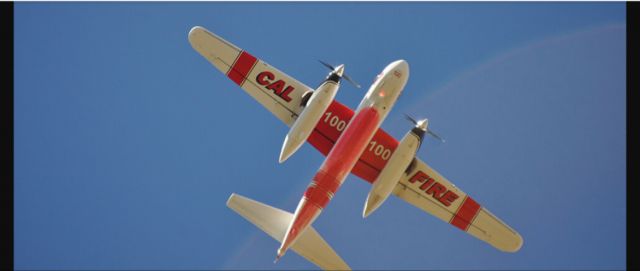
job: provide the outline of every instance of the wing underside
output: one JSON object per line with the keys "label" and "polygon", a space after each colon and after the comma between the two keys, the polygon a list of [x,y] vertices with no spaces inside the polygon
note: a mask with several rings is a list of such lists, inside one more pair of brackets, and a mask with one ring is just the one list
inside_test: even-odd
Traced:
{"label": "wing underside", "polygon": [[301,111],[300,105],[303,94],[313,89],[273,67],[231,43],[201,27],[193,27],[189,34],[189,40],[193,47],[216,68],[243,89],[247,93],[283,122],[290,127]]}
{"label": "wing underside", "polygon": [[393,194],[420,209],[431,214],[440,219],[505,252],[514,252],[519,250],[523,243],[523,239],[518,233],[479,204],[475,200],[459,189],[421,160],[416,159],[416,166],[408,174],[404,175],[394,189]]}

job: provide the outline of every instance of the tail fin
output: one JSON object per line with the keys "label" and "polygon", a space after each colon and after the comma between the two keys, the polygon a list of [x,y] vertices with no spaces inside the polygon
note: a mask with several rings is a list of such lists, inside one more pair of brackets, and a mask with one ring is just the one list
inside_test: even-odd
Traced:
{"label": "tail fin", "polygon": [[[227,206],[243,217],[248,220],[277,241],[282,242],[290,223],[293,218],[293,214],[285,211],[253,200],[234,193],[228,198]],[[324,270],[350,270],[350,268],[322,238],[313,227],[309,227],[290,248],[295,252]]]}

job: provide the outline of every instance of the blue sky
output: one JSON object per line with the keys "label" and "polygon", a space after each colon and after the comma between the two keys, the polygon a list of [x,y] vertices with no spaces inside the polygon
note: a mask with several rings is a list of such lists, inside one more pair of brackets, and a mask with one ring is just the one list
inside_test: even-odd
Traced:
{"label": "blue sky", "polygon": [[403,112],[430,119],[431,127],[448,140],[444,145],[428,138],[418,155],[520,233],[526,242],[518,253],[504,253],[393,197],[366,220],[360,216],[370,185],[351,175],[314,226],[353,269],[623,269],[626,262],[625,3],[105,3],[15,3],[14,177],[14,260],[16,269],[313,269],[317,268],[292,252],[273,265],[278,243],[224,206],[233,191],[291,212],[324,157],[307,144],[284,164],[278,164],[278,156],[287,128],[193,50],[187,40],[188,29],[199,24],[315,88],[328,72],[316,60],[321,59],[334,64],[344,63],[348,74],[365,86],[361,90],[344,83],[336,98],[352,108],[357,105],[375,75],[396,58],[410,62],[410,81],[382,127],[398,139],[412,127],[402,117]]}

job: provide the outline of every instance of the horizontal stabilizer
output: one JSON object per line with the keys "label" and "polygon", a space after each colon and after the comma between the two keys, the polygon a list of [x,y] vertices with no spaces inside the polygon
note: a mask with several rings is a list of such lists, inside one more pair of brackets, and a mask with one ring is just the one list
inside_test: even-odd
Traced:
{"label": "horizontal stabilizer", "polygon": [[[248,220],[277,241],[282,242],[290,223],[293,218],[293,214],[285,211],[253,200],[234,193],[228,198],[227,206],[243,217]],[[324,270],[350,270],[350,268],[322,238],[313,227],[308,227],[290,249]]]}

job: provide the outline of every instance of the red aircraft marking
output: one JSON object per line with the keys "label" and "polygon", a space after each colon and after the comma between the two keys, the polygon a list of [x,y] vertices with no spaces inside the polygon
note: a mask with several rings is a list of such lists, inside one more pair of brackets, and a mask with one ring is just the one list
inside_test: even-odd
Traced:
{"label": "red aircraft marking", "polygon": [[[366,181],[373,183],[381,170],[386,165],[387,161],[378,156],[367,147],[351,172]],[[328,123],[321,120],[317,125],[315,129],[309,137],[307,141],[325,156],[327,155],[341,134],[335,127],[331,127]],[[333,101],[327,110],[340,119],[349,123],[354,113],[351,109],[337,101]],[[398,145],[398,141],[381,129],[377,130],[372,139],[386,148],[393,152]]]}
{"label": "red aircraft marking", "polygon": [[467,231],[469,226],[475,218],[478,213],[480,209],[480,205],[474,200],[471,197],[467,196],[458,210],[455,215],[449,223],[453,225],[463,230],[463,231]]}
{"label": "red aircraft marking", "polygon": [[275,80],[275,75],[271,72],[267,70],[261,72],[256,76],[255,81],[259,84],[265,87],[265,89],[272,91],[276,95],[280,97],[287,102],[291,102],[291,98],[289,96],[290,93],[296,89],[281,79]]}
{"label": "red aircraft marking", "polygon": [[251,70],[257,62],[257,58],[251,55],[245,51],[242,51],[236,59],[232,66],[228,72],[227,75],[232,81],[241,86],[243,84]]}
{"label": "red aircraft marking", "polygon": [[310,225],[313,221],[329,202],[351,170],[358,161],[359,157],[369,142],[370,133],[368,131],[374,130],[380,121],[380,115],[375,108],[363,108],[355,117],[354,122],[347,126],[342,137],[337,141],[318,171],[303,196],[306,200],[297,212],[289,232],[286,236],[282,246],[284,248],[288,248],[300,232]]}
{"label": "red aircraft marking", "polygon": [[[368,148],[366,148],[354,167],[351,172],[366,181],[373,183],[387,162]],[[341,134],[335,127],[331,127],[328,123],[321,120],[317,125],[307,141],[326,157]],[[466,196],[464,201],[453,216],[450,223],[459,228],[466,231],[475,218],[481,206],[471,198]],[[337,101],[333,102],[326,111],[349,123],[354,113],[351,109]],[[393,153],[399,142],[382,129],[378,129],[372,140],[382,145]],[[450,206],[452,202],[458,198],[458,195],[449,190],[437,199],[446,207]],[[413,176],[422,174],[427,177],[427,187],[435,182],[428,182],[429,176],[419,171]],[[423,183],[416,183],[423,190],[427,189]]]}
{"label": "red aircraft marking", "polygon": [[[315,207],[304,212],[309,221],[313,218],[313,214],[322,210],[330,200],[329,194],[334,195],[341,184],[329,180],[341,180],[340,176],[349,172],[339,172],[332,174],[321,168],[314,179],[317,185],[318,180],[325,180],[325,185],[321,187],[317,186],[311,187],[306,191],[304,196],[318,198],[311,201]],[[387,162],[367,147],[357,161],[351,172],[368,182],[373,183]],[[307,141],[327,157],[342,132],[323,121],[320,121]],[[257,58],[242,50],[226,75],[240,87],[257,62]],[[480,207],[472,198],[467,196],[449,223],[459,228],[466,231],[479,211]],[[354,113],[351,109],[335,100],[326,111],[349,124]],[[398,145],[398,141],[381,129],[378,129],[371,140],[393,152]],[[438,191],[432,190],[426,191],[432,194],[439,193],[437,198],[442,198],[441,194],[446,192],[438,186]],[[326,197],[319,197],[314,194],[324,194]],[[450,205],[443,202],[446,206]],[[346,163],[337,163],[343,165]],[[454,196],[451,201],[455,200]]]}

